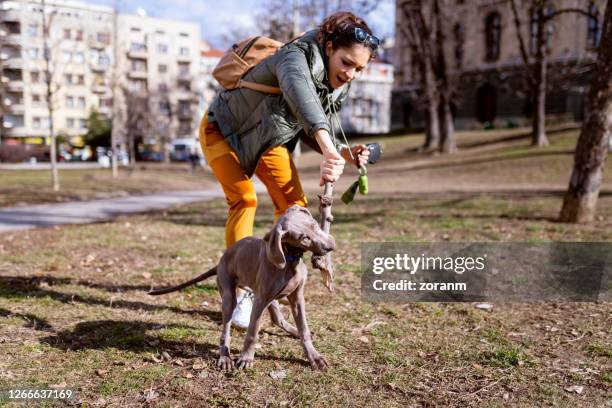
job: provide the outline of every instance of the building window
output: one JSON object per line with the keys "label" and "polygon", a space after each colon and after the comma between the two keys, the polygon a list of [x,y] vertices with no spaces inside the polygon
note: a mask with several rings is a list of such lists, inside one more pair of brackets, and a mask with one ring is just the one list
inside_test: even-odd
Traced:
{"label": "building window", "polygon": [[79,127],[82,129],[86,129],[87,127],[87,120],[85,119],[79,119]]}
{"label": "building window", "polygon": [[136,52],[146,52],[146,44],[138,42],[132,42],[130,48],[131,51]]}
{"label": "building window", "polygon": [[164,43],[158,43],[157,45],[157,49],[158,53],[163,54],[167,54],[168,52],[168,45]]}
{"label": "building window", "polygon": [[67,85],[71,85],[72,83],[72,75],[70,74],[64,74],[64,84]]}
{"label": "building window", "polygon": [[68,118],[66,121],[66,126],[71,129],[75,127],[75,120],[72,118]]}
{"label": "building window", "polygon": [[64,39],[70,39],[71,37],[71,30],[69,29],[64,29]]}
{"label": "building window", "polygon": [[32,103],[35,104],[40,104],[41,102],[41,96],[38,94],[32,94]]}
{"label": "building window", "polygon": [[599,17],[599,13],[597,7],[592,1],[589,6],[589,13],[591,16],[587,17],[587,47],[590,49],[596,49],[599,45],[600,36]]}
{"label": "building window", "polygon": [[162,93],[164,93],[168,92],[168,85],[164,83],[160,83],[158,86],[158,91]]}
{"label": "building window", "polygon": [[189,75],[190,65],[189,63],[179,63],[178,66],[179,75]]}
{"label": "building window", "polygon": [[110,34],[106,32],[98,32],[96,35],[96,37],[97,41],[101,43],[106,45],[110,44]]}
{"label": "building window", "polygon": [[159,64],[158,67],[158,73],[162,74],[167,72],[167,65],[165,64]]}
{"label": "building window", "polygon": [[77,104],[78,108],[85,108],[86,106],[86,102],[85,97],[78,97],[78,102]]}
{"label": "building window", "polygon": [[145,61],[141,60],[132,60],[131,63],[131,70],[134,72],[146,72],[147,70],[147,66]]}
{"label": "building window", "polygon": [[38,25],[36,24],[29,24],[27,28],[27,34],[34,37],[38,36]]}
{"label": "building window", "polygon": [[141,32],[141,29],[137,27],[131,27],[130,30],[132,32]]}
{"label": "building window", "polygon": [[41,127],[41,118],[39,117],[35,117],[31,118],[33,119],[32,125],[34,129],[40,129]]}
{"label": "building window", "polygon": [[454,28],[455,44],[455,56],[456,64],[457,68],[461,69],[463,65],[464,55],[465,32],[465,28],[462,23],[457,23]]}
{"label": "building window", "polygon": [[98,55],[98,59],[97,61],[98,65],[106,67],[110,66],[110,57],[107,55],[109,54],[101,53],[99,54]]}
{"label": "building window", "polygon": [[34,83],[38,83],[40,80],[40,73],[35,71],[30,73],[31,82]]}
{"label": "building window", "polygon": [[497,12],[493,12],[488,14],[485,20],[485,57],[487,61],[496,61],[499,57],[500,53],[501,33],[501,15]]}
{"label": "building window", "polygon": [[171,109],[170,102],[166,100],[159,102],[159,111],[162,115],[169,116],[171,112]]}
{"label": "building window", "polygon": [[187,33],[180,33],[180,36],[183,37],[189,37],[189,34]]}
{"label": "building window", "polygon": [[62,53],[62,60],[64,63],[68,63],[71,62],[72,58],[72,52],[67,50],[64,50]]}
{"label": "building window", "polygon": [[77,84],[80,85],[84,85],[85,83],[84,75],[80,74],[81,75],[77,75]]}
{"label": "building window", "polygon": [[74,97],[70,96],[67,96],[65,99],[65,104],[66,108],[73,108],[75,107],[74,102]]}
{"label": "building window", "polygon": [[[535,54],[537,52],[538,42],[538,34],[539,20],[541,15],[544,15],[544,8],[538,9],[530,9],[530,50],[531,54]],[[545,53],[550,54],[552,47],[552,38],[554,31],[554,26],[550,20],[542,24],[545,31]],[[545,14],[550,17],[555,11],[554,7],[550,4],[547,4]]]}
{"label": "building window", "polygon": [[37,48],[30,48],[28,51],[29,57],[34,60],[37,60],[39,57],[39,49]]}
{"label": "building window", "polygon": [[75,52],[74,56],[73,61],[75,64],[83,64],[85,59],[84,57],[84,53],[82,52]]}
{"label": "building window", "polygon": [[75,36],[75,40],[78,41],[82,41],[83,39],[83,30],[77,30]]}
{"label": "building window", "polygon": [[190,54],[190,49],[187,47],[180,47],[179,51],[179,55],[182,56],[189,56]]}

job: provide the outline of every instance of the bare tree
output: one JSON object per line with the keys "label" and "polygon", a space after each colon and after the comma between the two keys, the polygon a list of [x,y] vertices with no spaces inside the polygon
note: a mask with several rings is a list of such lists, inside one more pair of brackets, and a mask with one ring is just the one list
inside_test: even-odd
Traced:
{"label": "bare tree", "polygon": [[41,13],[43,41],[43,56],[45,63],[44,79],[46,86],[46,98],[48,113],[49,130],[51,142],[50,153],[52,184],[54,191],[59,191],[60,187],[59,175],[57,168],[57,143],[54,125],[54,96],[58,90],[58,85],[55,83],[54,78],[52,65],[54,65],[50,44],[51,30],[53,19],[56,14],[55,9],[49,13],[46,6],[46,0],[42,0],[42,9]]}
{"label": "bare tree", "polygon": [[457,150],[454,134],[454,124],[451,107],[454,84],[454,77],[451,73],[447,59],[447,29],[453,25],[448,22],[454,18],[450,13],[450,7],[445,0],[409,0],[402,3],[401,10],[406,24],[400,28],[404,33],[411,50],[411,56],[420,73],[416,79],[420,83],[422,96],[424,100],[426,121],[424,150],[438,150],[444,153],[453,153]]}
{"label": "bare tree", "polygon": [[[510,0],[518,43],[525,70],[525,75],[532,102],[532,145],[539,146],[545,146],[549,143],[546,135],[545,124],[545,112],[547,81],[547,37],[554,19],[561,14],[572,13],[580,13],[592,18],[588,11],[576,8],[553,9],[549,0],[523,0],[523,8],[529,11],[530,25],[523,24],[521,17],[517,0]],[[534,52],[530,54],[527,49],[523,27],[529,27],[529,34],[535,36],[532,49]]]}
{"label": "bare tree", "polygon": [[569,185],[560,214],[560,220],[568,222],[587,222],[593,220],[601,183],[603,169],[609,146],[612,128],[612,1],[608,1],[605,13],[603,29],[599,47],[599,53],[595,73],[591,81],[588,99],[587,111],[575,152],[574,165]]}

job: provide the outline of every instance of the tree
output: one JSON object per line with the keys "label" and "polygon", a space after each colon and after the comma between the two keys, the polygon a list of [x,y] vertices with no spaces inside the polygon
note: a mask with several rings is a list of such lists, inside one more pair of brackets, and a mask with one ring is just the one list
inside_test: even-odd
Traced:
{"label": "tree", "polygon": [[92,111],[89,116],[87,122],[87,128],[88,130],[85,136],[86,144],[93,148],[102,147],[111,147],[111,126],[108,119],[105,119],[102,115],[95,111]]}
{"label": "tree", "polygon": [[406,23],[400,28],[404,33],[411,50],[411,57],[418,68],[418,78],[425,107],[425,117],[426,121],[424,150],[438,150],[444,153],[452,153],[456,151],[456,145],[454,133],[454,125],[451,107],[455,74],[451,73],[447,61],[447,30],[454,25],[449,23],[454,18],[450,14],[451,7],[446,0],[409,0],[403,2],[400,9]]}
{"label": "tree", "polygon": [[523,0],[527,5],[530,21],[529,29],[531,37],[531,53],[528,52],[523,30],[524,25],[521,19],[517,0],[510,0],[517,39],[524,66],[524,71],[532,103],[532,145],[541,147],[548,145],[545,127],[545,114],[547,79],[547,51],[550,33],[553,27],[551,25],[555,17],[567,13],[580,13],[592,18],[588,11],[576,8],[567,8],[555,10],[549,0]]}
{"label": "tree", "polygon": [[575,153],[573,170],[560,214],[560,220],[567,222],[588,222],[593,220],[600,188],[603,169],[609,146],[612,128],[612,2],[608,0],[605,13],[604,21],[597,62],[594,75],[591,81],[587,104],[586,116],[582,126]]}
{"label": "tree", "polygon": [[44,79],[46,86],[46,98],[49,121],[49,130],[51,142],[50,150],[50,154],[52,181],[53,191],[59,191],[60,187],[59,177],[57,167],[57,143],[53,120],[54,108],[54,96],[57,91],[57,86],[53,80],[53,58],[50,46],[50,34],[53,18],[55,15],[55,10],[48,15],[47,13],[46,0],[42,0],[42,9],[41,14],[42,22],[43,44],[43,57],[45,62]]}

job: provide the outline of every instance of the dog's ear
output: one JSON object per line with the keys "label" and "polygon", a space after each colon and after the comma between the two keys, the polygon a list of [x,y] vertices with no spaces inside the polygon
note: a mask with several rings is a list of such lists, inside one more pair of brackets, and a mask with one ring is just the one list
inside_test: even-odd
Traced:
{"label": "dog's ear", "polygon": [[288,211],[300,211],[312,217],[312,215],[309,210],[305,207],[301,206],[297,204],[295,204],[288,208]]}
{"label": "dog's ear", "polygon": [[263,239],[267,241],[266,246],[266,255],[269,261],[276,267],[280,269],[284,268],[286,264],[285,257],[282,247],[282,237],[286,232],[280,222],[277,222],[272,229]]}

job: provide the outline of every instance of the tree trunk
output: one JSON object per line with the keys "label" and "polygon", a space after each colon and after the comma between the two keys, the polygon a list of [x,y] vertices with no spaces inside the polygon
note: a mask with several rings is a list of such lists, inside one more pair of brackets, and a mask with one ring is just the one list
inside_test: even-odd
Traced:
{"label": "tree trunk", "polygon": [[532,129],[532,145],[541,147],[549,145],[546,134],[545,125],[545,111],[547,78],[546,74],[547,66],[545,54],[546,50],[545,30],[546,26],[544,19],[544,11],[541,6],[537,11],[538,15],[537,32],[537,47],[534,68],[534,82],[532,90],[533,94]]}
{"label": "tree trunk", "polygon": [[450,154],[455,153],[457,149],[454,131],[454,124],[452,112],[449,99],[449,96],[444,93],[442,94],[441,103],[441,141],[439,149],[440,152]]}
{"label": "tree trunk", "polygon": [[608,1],[606,8],[603,30],[599,48],[599,54],[594,76],[591,82],[586,115],[576,149],[574,166],[568,188],[560,214],[560,220],[567,222],[588,222],[593,221],[602,178],[602,172],[607,154],[610,137],[612,130],[612,64],[609,63],[612,59],[612,1]]}
{"label": "tree trunk", "polygon": [[425,120],[426,120],[425,130],[426,138],[423,148],[425,151],[429,151],[437,149],[440,141],[440,119],[438,109],[440,99],[436,88],[433,70],[431,64],[426,55],[423,65],[423,75],[424,81],[423,85],[426,108]]}

